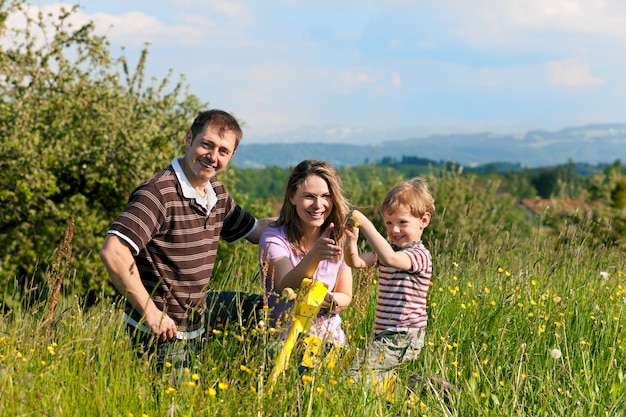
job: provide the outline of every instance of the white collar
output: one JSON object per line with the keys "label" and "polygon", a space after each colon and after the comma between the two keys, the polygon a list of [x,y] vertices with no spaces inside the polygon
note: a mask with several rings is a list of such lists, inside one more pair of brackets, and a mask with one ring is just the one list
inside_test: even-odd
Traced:
{"label": "white collar", "polygon": [[196,202],[210,212],[217,202],[217,197],[210,181],[207,184],[206,189],[206,197],[202,197],[191,184],[184,172],[180,163],[179,158],[173,158],[172,165],[182,189],[183,195],[186,198],[192,198],[196,200]]}

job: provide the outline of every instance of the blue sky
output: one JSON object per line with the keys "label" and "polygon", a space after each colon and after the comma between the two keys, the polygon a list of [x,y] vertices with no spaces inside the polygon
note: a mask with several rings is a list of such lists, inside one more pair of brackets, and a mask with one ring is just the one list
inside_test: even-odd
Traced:
{"label": "blue sky", "polygon": [[[337,1],[264,0],[83,0],[79,19],[95,21],[99,32],[108,36],[113,54],[119,54],[123,45],[129,58],[135,58],[145,43],[149,43],[148,71],[162,78],[170,68],[176,76],[184,74],[191,91],[212,106],[232,112],[245,122],[244,141],[269,141],[279,133],[308,128],[387,132],[390,140],[406,134],[421,136],[436,133],[491,131],[514,134],[532,129],[556,129],[593,123],[626,122],[626,0],[402,0],[390,1],[347,0]],[[32,0],[31,5],[51,9],[60,3],[47,0]]]}

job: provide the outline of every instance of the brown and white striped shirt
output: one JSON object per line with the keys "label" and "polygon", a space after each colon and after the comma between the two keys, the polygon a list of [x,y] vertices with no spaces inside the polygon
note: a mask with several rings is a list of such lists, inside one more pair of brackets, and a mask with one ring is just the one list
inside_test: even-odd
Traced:
{"label": "brown and white striped shirt", "polygon": [[[230,244],[248,236],[256,227],[256,219],[235,202],[218,179],[212,178],[207,189],[207,196],[213,196],[211,203],[204,200],[189,184],[176,159],[172,164],[143,183],[132,193],[122,214],[113,222],[109,231],[121,237],[131,248],[143,283],[158,308],[166,312],[176,322],[180,332],[194,332],[202,329],[206,295],[215,261],[220,236]],[[130,324],[141,323],[142,318],[127,301],[125,310]]]}

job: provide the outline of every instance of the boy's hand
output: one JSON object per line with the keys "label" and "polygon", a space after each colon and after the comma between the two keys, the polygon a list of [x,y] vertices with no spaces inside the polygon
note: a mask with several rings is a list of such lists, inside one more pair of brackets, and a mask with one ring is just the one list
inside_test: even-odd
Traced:
{"label": "boy's hand", "polygon": [[346,243],[349,244],[353,241],[358,241],[359,231],[358,227],[348,226],[347,225],[344,232],[346,236]]}
{"label": "boy's hand", "polygon": [[362,213],[357,210],[354,210],[348,214],[346,218],[346,228],[351,229],[358,228],[359,226],[361,217],[363,216]]}

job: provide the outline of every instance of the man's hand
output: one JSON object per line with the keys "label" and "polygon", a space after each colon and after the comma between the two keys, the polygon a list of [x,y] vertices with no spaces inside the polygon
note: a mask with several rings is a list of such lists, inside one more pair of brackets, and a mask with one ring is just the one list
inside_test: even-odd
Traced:
{"label": "man's hand", "polygon": [[176,338],[177,328],[175,323],[172,318],[165,313],[160,311],[155,307],[150,313],[146,312],[146,324],[154,334],[161,341],[163,341]]}

